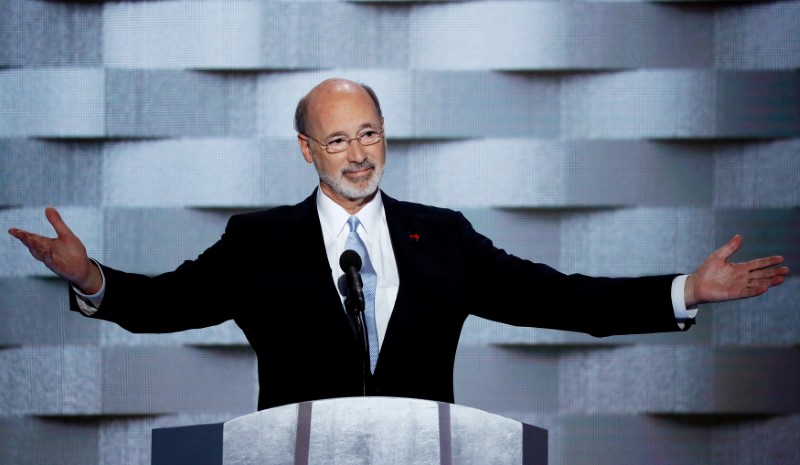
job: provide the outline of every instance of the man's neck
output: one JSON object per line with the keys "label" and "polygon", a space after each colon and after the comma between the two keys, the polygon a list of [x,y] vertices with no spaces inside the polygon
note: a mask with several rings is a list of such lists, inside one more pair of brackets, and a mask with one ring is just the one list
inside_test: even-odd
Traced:
{"label": "man's neck", "polygon": [[[333,238],[337,237],[342,232],[343,228],[347,229],[347,219],[352,215],[340,205],[326,195],[319,189],[316,193],[316,200],[317,210],[322,228],[324,233]],[[382,194],[378,190],[372,200],[364,204],[358,213],[359,219],[368,232],[368,234],[373,234],[380,226],[383,216]]]}
{"label": "man's neck", "polygon": [[366,197],[358,199],[349,199],[340,195],[332,190],[330,187],[323,183],[320,183],[320,189],[323,194],[335,203],[340,206],[351,215],[356,215],[361,209],[372,201],[376,197],[378,190]]}

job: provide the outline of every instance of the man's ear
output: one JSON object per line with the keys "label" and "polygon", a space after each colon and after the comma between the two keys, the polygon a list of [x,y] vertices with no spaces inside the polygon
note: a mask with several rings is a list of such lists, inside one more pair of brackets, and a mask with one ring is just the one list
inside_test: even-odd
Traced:
{"label": "man's ear", "polygon": [[298,134],[297,138],[299,146],[301,150],[303,157],[307,163],[313,163],[313,158],[311,152],[309,140],[305,138]]}

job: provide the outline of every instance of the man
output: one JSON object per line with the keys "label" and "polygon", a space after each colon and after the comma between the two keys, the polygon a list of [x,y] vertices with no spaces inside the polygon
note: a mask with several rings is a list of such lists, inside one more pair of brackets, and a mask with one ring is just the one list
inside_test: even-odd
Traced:
{"label": "man", "polygon": [[[231,217],[223,237],[194,261],[187,261],[176,270],[152,278],[116,270],[91,262],[83,245],[51,207],[45,213],[58,235],[54,240],[16,229],[8,231],[26,245],[34,257],[71,283],[71,307],[91,316],[112,321],[134,332],[169,332],[214,325],[233,318],[242,329],[258,356],[260,383],[259,409],[301,401],[355,395],[402,396],[453,402],[453,365],[462,324],[470,314],[515,325],[579,331],[599,336],[687,329],[698,304],[757,296],[782,283],[788,271],[779,255],[736,265],[727,261],[743,242],[738,235],[708,257],[692,275],[610,279],[562,274],[547,266],[510,256],[476,232],[460,212],[393,200],[378,189],[386,159],[384,123],[377,96],[366,86],[343,79],[329,79],[316,86],[298,105],[295,121],[302,157],[315,166],[320,178],[319,188],[300,204]],[[345,249],[354,248],[352,240],[361,241],[365,272],[376,276],[375,288],[369,291],[367,323],[371,355],[378,355],[375,365],[365,371],[362,345],[354,336],[350,317],[342,305],[349,291],[343,282],[338,260]]]}

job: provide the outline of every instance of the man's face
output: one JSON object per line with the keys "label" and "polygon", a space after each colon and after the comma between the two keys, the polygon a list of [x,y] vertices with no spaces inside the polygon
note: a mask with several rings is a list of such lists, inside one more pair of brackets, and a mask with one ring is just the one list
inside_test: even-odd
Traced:
{"label": "man's face", "polygon": [[[347,208],[373,196],[376,192],[384,170],[386,149],[385,139],[373,145],[364,146],[357,140],[352,140],[346,150],[336,153],[329,153],[318,143],[310,139],[301,139],[300,145],[305,159],[308,163],[313,163],[319,175],[323,192],[336,202]],[[358,87],[354,89],[320,89],[309,105],[308,135],[324,144],[339,138],[352,139],[370,131],[383,132],[383,121],[378,115],[372,100],[364,90]]]}

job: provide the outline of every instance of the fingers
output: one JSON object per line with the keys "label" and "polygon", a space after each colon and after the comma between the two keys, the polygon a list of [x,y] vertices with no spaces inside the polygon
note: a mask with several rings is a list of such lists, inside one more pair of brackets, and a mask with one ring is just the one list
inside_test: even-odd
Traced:
{"label": "fingers", "polygon": [[8,232],[26,246],[33,257],[40,261],[44,260],[45,256],[49,250],[48,242],[52,240],[35,234],[13,228]]}
{"label": "fingers", "polygon": [[[73,234],[69,227],[64,222],[57,210],[52,207],[47,207],[45,210],[45,215],[48,221],[52,226],[59,237]],[[44,237],[16,228],[10,228],[8,231],[9,234],[15,237],[27,245],[27,241],[40,239]]]}
{"label": "fingers", "polygon": [[741,235],[736,234],[723,246],[715,251],[714,255],[723,260],[727,260],[731,256],[741,247],[743,240]]}
{"label": "fingers", "polygon": [[784,276],[789,274],[789,268],[785,266],[781,267],[775,268],[766,268],[756,269],[749,272],[748,277],[750,279],[761,279],[770,278],[778,276]]}
{"label": "fingers", "polygon": [[777,267],[773,266],[783,262],[783,257],[779,256],[774,256],[754,260],[738,265],[747,270],[746,275],[747,280],[746,284],[746,288],[743,293],[743,297],[751,297],[760,295],[766,292],[769,288],[783,284],[785,280],[785,276],[789,274],[789,268],[785,266]]}
{"label": "fingers", "polygon": [[10,228],[8,231],[9,234],[18,239],[22,242],[24,238],[27,233],[24,231],[17,228]]}
{"label": "fingers", "polygon": [[782,284],[785,280],[784,275],[776,275],[760,278],[755,278],[748,281],[748,288],[754,289],[764,288],[764,289]]}
{"label": "fingers", "polygon": [[[783,263],[784,259],[782,256],[771,256],[752,260],[745,262],[739,265],[752,272],[755,271],[769,268],[779,264]],[[786,268],[786,269],[788,273],[788,268]]]}
{"label": "fingers", "polygon": [[34,234],[16,228],[12,228],[8,230],[9,234],[13,236],[19,240],[25,245],[29,248],[36,243],[41,241],[44,237]]}
{"label": "fingers", "polygon": [[65,223],[56,209],[52,207],[47,207],[45,210],[45,215],[47,219],[53,227],[58,237],[68,236],[73,234],[69,227]]}

